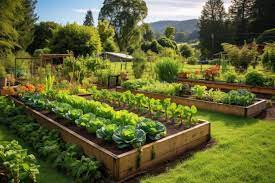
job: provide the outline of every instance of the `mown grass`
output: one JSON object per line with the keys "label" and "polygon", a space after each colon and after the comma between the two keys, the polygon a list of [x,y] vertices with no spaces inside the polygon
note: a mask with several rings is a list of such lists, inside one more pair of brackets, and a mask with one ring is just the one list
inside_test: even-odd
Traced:
{"label": "mown grass", "polygon": [[199,118],[211,121],[212,131],[212,137],[217,143],[211,148],[194,153],[188,159],[178,163],[173,167],[169,168],[166,172],[156,176],[147,176],[143,177],[141,182],[146,183],[181,183],[185,182],[192,183],[259,183],[270,183],[275,182],[275,121],[268,121],[253,119],[249,119],[209,112],[199,112]]}
{"label": "mown grass", "polygon": [[8,129],[2,125],[0,125],[0,141],[10,141],[15,140],[19,141],[19,144],[30,151],[27,152],[32,153],[36,156],[39,166],[40,166],[39,171],[40,173],[38,177],[38,182],[41,183],[71,183],[73,182],[71,178],[69,176],[65,176],[65,175],[59,172],[51,166],[51,162],[47,162],[38,158],[38,157],[35,153],[30,150],[31,148],[26,145],[22,140],[18,138]]}

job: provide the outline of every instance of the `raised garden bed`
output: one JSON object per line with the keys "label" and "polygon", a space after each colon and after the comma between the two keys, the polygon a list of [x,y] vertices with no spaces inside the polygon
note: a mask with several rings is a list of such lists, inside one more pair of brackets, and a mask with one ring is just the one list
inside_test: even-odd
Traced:
{"label": "raised garden bed", "polygon": [[186,83],[192,85],[204,85],[208,87],[209,88],[219,89],[226,90],[231,90],[246,89],[251,92],[259,94],[271,95],[275,95],[275,88],[273,87],[261,87],[248,85],[244,84],[236,83],[230,83],[213,81],[199,80],[194,80],[188,79],[178,78],[178,81],[184,83]]}
{"label": "raised garden bed", "polygon": [[[239,116],[248,117],[254,117],[258,115],[265,109],[266,109],[266,106],[267,100],[257,99],[254,104],[251,105],[246,107],[241,106],[224,104],[220,103],[216,103],[208,101],[194,99],[189,96],[184,97],[170,96],[165,95],[161,94],[153,93],[137,90],[131,90],[131,92],[136,94],[139,93],[143,94],[148,97],[152,98],[159,99],[171,98],[171,101],[177,104],[185,105],[190,106],[194,105],[195,106],[199,109],[207,110],[217,112]],[[118,87],[117,87],[116,91],[123,92],[128,90]]]}
{"label": "raised garden bed", "polygon": [[186,130],[180,128],[172,130],[167,127],[168,136],[157,141],[146,144],[139,149],[127,150],[119,150],[114,148],[111,144],[105,143],[95,139],[93,135],[85,133],[85,132],[68,121],[56,118],[52,113],[45,111],[37,111],[27,106],[16,98],[12,97],[10,98],[17,104],[15,105],[23,106],[27,114],[36,119],[38,123],[47,128],[52,129],[57,129],[60,133],[65,142],[76,144],[82,147],[88,156],[94,156],[105,165],[107,171],[114,179],[119,181],[127,179],[151,167],[170,159],[173,159],[177,156],[181,155],[187,151],[191,150],[204,144],[210,140],[210,123],[205,121],[200,121],[198,125]]}

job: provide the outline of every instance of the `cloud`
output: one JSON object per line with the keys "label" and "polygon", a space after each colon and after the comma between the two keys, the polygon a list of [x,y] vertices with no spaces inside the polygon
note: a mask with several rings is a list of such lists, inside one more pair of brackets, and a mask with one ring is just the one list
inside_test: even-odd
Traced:
{"label": "cloud", "polygon": [[99,9],[91,8],[80,8],[78,9],[74,9],[71,11],[78,13],[84,14],[85,13],[89,10],[90,10],[94,13],[99,13],[100,10]]}
{"label": "cloud", "polygon": [[[200,15],[206,0],[172,0],[166,1],[168,0],[145,0],[147,4],[148,8],[148,17],[146,18],[146,22],[149,22],[161,20],[183,20],[195,18],[198,18]],[[230,4],[230,0],[224,0],[225,6],[226,10]]]}

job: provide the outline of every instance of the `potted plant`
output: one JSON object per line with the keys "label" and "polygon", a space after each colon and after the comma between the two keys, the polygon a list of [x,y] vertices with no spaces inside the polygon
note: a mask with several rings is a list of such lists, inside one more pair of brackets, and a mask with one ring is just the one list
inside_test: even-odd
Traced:
{"label": "potted plant", "polygon": [[6,86],[6,71],[4,67],[2,66],[0,66],[0,87],[1,89]]}

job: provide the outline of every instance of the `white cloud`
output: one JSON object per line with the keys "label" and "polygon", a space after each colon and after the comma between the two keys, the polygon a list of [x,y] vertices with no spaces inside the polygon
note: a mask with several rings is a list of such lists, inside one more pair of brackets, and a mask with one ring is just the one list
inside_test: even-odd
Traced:
{"label": "white cloud", "polygon": [[77,9],[73,9],[72,11],[78,13],[85,13],[89,10],[90,10],[94,13],[99,13],[100,10],[99,9],[89,8],[91,9],[87,8],[81,8]]}
{"label": "white cloud", "polygon": [[[187,19],[198,18],[200,15],[206,0],[145,0],[147,4],[148,8],[148,15],[145,22],[149,22],[161,20],[185,20]],[[224,0],[226,10],[229,6],[231,0]]]}

